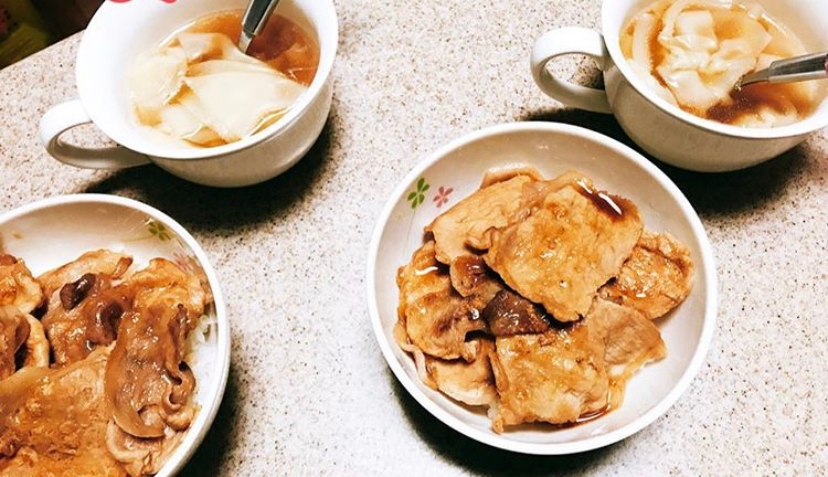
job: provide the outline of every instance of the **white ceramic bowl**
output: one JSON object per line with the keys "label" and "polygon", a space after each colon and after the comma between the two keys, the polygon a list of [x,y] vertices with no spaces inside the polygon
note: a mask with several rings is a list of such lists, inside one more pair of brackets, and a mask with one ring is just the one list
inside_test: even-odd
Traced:
{"label": "white ceramic bowl", "polygon": [[[497,126],[473,133],[448,144],[425,159],[404,179],[392,194],[377,224],[370,247],[367,275],[369,307],[375,333],[387,362],[400,382],[421,405],[447,425],[471,438],[502,449],[531,454],[569,454],[602,447],[626,438],[654,421],[678,400],[700,368],[714,332],[717,301],[717,284],[712,250],[700,220],[688,201],[672,181],[638,153],[616,141],[589,130],[562,124],[534,122]],[[513,164],[526,164],[534,167],[549,178],[574,168],[593,179],[597,186],[633,200],[640,209],[647,228],[656,231],[668,231],[688,246],[696,268],[695,285],[689,297],[675,310],[657,322],[669,353],[665,359],[645,367],[629,382],[624,406],[600,418],[571,428],[561,429],[542,424],[526,426],[499,435],[493,432],[485,412],[466,407],[429,388],[420,381],[412,358],[398,347],[393,338],[399,295],[395,280],[397,268],[410,260],[412,252],[422,244],[423,227],[448,208],[478,189],[485,170]],[[419,190],[428,185],[419,204],[413,205]],[[440,206],[441,197],[449,200]]]}
{"label": "white ceramic bowl", "polygon": [[227,381],[230,356],[230,336],[225,304],[215,273],[205,253],[192,236],[180,225],[166,214],[138,201],[109,195],[81,194],[55,197],[32,203],[0,215],[0,250],[23,258],[35,276],[72,260],[88,251],[103,248],[128,253],[134,257],[133,269],[143,268],[152,257],[163,257],[188,266],[200,266],[207,276],[215,301],[212,312],[208,315],[208,320],[215,323],[206,335],[207,339],[191,352],[194,361],[191,365],[197,381],[194,400],[201,408],[182,442],[156,476],[169,477],[177,474],[195,452],[209,430],[221,402]]}
{"label": "white ceramic bowl", "polygon": [[[49,153],[62,162],[82,168],[118,169],[152,162],[176,176],[201,184],[220,187],[239,187],[258,183],[279,175],[295,164],[307,153],[321,133],[331,107],[333,84],[332,70],[338,45],[338,20],[332,0],[288,0],[281,2],[277,11],[304,29],[319,44],[320,56],[318,71],[309,87],[283,117],[262,131],[227,145],[209,148],[197,148],[160,141],[136,120],[128,88],[128,74],[137,56],[155,47],[179,29],[210,13],[245,8],[248,0],[191,0],[175,2],[137,0],[125,2],[106,1],[98,10],[85,31],[78,52],[76,74],[79,98],[53,107],[41,118],[40,138]],[[60,139],[64,131],[91,121],[119,146],[105,149],[90,149],[69,144]]]}

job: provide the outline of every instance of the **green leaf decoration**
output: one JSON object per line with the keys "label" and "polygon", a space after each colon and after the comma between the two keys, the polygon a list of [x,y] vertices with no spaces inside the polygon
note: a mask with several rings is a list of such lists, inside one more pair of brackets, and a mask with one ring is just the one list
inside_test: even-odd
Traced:
{"label": "green leaf decoration", "polygon": [[149,233],[154,236],[158,238],[160,241],[164,242],[168,241],[172,238],[170,233],[164,225],[154,220],[150,220],[147,224],[147,228]]}
{"label": "green leaf decoration", "polygon": [[424,194],[431,186],[426,182],[424,177],[421,177],[416,184],[416,189],[407,195],[407,201],[411,202],[411,208],[415,209],[424,202],[425,198]]}

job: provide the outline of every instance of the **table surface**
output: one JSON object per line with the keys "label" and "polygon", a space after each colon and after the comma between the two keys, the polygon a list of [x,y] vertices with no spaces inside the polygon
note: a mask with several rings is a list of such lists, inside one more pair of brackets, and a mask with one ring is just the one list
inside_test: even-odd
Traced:
{"label": "table surface", "polygon": [[[203,245],[216,269],[227,300],[232,327],[232,362],[226,395],[210,435],[182,475],[414,475],[610,475],[828,475],[828,292],[828,134],[821,132],[784,156],[749,170],[719,175],[695,174],[661,166],[680,186],[702,218],[714,248],[720,285],[718,328],[704,367],[677,404],[648,428],[616,445],[568,458],[524,456],[490,448],[462,436],[436,420],[407,395],[386,366],[372,332],[365,297],[365,259],[374,222],[396,183],[426,154],[454,138],[486,126],[515,121],[552,120],[588,127],[631,144],[612,117],[564,109],[535,88],[527,64],[532,41],[549,28],[570,25],[598,27],[599,0],[478,2],[451,0],[440,2],[338,0],[341,35],[331,116],[317,144],[297,166],[272,181],[245,189],[217,190],[186,183],[152,166],[115,172],[88,171],[61,165],[46,154],[37,137],[39,119],[50,106],[75,97],[74,59],[81,36],[76,36],[0,72],[0,212],[53,195],[87,192],[115,194],[148,202],[182,223]],[[572,61],[555,64],[562,74],[592,77],[589,64]],[[74,140],[96,142],[96,131],[88,126]]]}

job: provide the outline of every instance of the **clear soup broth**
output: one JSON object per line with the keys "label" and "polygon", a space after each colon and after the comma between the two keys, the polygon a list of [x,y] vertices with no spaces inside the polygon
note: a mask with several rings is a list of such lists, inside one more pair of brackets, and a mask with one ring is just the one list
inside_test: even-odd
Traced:
{"label": "clear soup broth", "polygon": [[[310,85],[317,72],[319,61],[319,48],[315,41],[298,25],[282,15],[274,14],[266,25],[262,33],[254,39],[249,48],[247,54],[266,63],[283,74],[306,86]],[[209,15],[184,28],[185,31],[197,33],[220,33],[226,35],[234,44],[238,43],[241,33],[242,10],[234,10]]]}
{"label": "clear soup broth", "polygon": [[273,15],[260,35],[256,37],[245,55],[236,46],[241,33],[241,10],[214,13],[203,17],[175,32],[157,47],[137,59],[130,74],[130,89],[138,121],[156,137],[194,147],[216,147],[246,138],[273,124],[283,117],[311,84],[317,72],[320,52],[316,41],[295,22],[281,15]]}

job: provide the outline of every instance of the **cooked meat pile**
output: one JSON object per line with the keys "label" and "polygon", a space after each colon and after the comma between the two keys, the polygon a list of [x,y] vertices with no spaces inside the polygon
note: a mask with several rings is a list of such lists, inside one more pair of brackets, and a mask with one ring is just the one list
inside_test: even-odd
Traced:
{"label": "cooked meat pile", "polygon": [[662,359],[667,351],[654,321],[683,302],[692,287],[693,267],[687,248],[670,235],[645,231],[637,206],[628,200],[597,189],[590,180],[574,170],[547,181],[535,171],[526,169],[487,175],[481,188],[435,219],[426,229],[426,241],[398,271],[400,298],[395,336],[401,348],[413,355],[422,382],[460,402],[475,406],[488,406],[493,429],[500,433],[508,426],[531,422],[545,422],[560,425],[581,422],[601,415],[622,405],[627,381],[646,363]]}
{"label": "cooked meat pile", "polygon": [[155,475],[187,431],[197,411],[192,399],[196,379],[185,361],[187,336],[213,300],[204,274],[186,272],[178,265],[163,258],[152,259],[147,267],[131,274],[132,256],[97,249],[35,279],[21,259],[0,253],[0,477],[35,475],[59,477],[101,477],[146,476]]}

